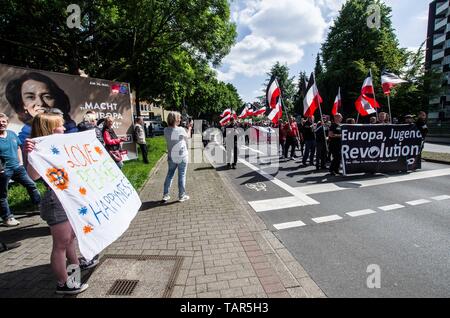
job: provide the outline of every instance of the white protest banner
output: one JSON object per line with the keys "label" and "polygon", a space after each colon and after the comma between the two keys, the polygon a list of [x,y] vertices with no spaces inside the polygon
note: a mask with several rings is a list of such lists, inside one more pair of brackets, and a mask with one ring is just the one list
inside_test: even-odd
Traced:
{"label": "white protest banner", "polygon": [[29,162],[56,194],[65,211],[77,237],[81,254],[89,260],[99,253],[123,234],[128,228],[130,223],[136,215],[141,205],[141,201],[136,191],[111,158],[106,150],[96,137],[94,129],[80,133],[66,134],[54,134],[50,136],[35,138],[35,149],[28,155]]}

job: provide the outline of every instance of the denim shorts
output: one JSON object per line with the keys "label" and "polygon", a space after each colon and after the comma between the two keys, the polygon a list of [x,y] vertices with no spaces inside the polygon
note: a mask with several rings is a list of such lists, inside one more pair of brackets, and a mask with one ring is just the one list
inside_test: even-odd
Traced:
{"label": "denim shorts", "polygon": [[40,214],[42,219],[50,226],[54,225],[68,221],[68,219],[65,211],[59,200],[53,190],[48,190],[44,195],[40,205]]}

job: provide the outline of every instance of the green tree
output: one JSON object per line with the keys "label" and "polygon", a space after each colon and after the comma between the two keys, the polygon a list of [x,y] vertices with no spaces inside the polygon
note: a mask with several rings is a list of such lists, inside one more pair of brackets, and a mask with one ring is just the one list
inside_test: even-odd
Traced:
{"label": "green tree", "polygon": [[[339,14],[329,32],[326,40],[321,49],[325,72],[318,79],[318,85],[324,101],[323,113],[330,113],[331,108],[337,91],[340,85],[343,102],[343,112],[345,116],[352,116],[356,114],[354,103],[360,93],[361,85],[371,68],[377,97],[383,106],[382,110],[387,112],[387,103],[382,98],[382,92],[380,80],[381,71],[384,67],[397,74],[406,66],[407,58],[406,49],[400,48],[391,23],[391,8],[379,0],[349,0],[343,4]],[[367,9],[370,4],[376,4],[380,7],[381,19],[381,29],[367,27],[368,14]]]}
{"label": "green tree", "polygon": [[303,113],[303,102],[305,97],[307,85],[308,78],[306,72],[302,71],[299,74],[298,83],[296,88],[297,90],[296,94],[294,96],[294,112],[297,114],[302,115]]}
{"label": "green tree", "polygon": [[316,78],[320,78],[323,72],[323,68],[320,57],[320,53],[318,53],[316,58],[316,62],[314,71]]}
{"label": "green tree", "polygon": [[192,94],[198,68],[196,64],[209,63],[216,66],[229,51],[236,38],[236,25],[231,22],[229,4],[227,0],[173,0],[169,1],[153,0],[81,0],[77,2],[82,12],[80,29],[69,29],[66,24],[67,17],[66,8],[73,0],[2,0],[0,15],[0,62],[20,66],[77,74],[79,69],[84,69],[89,76],[130,82],[132,87],[136,92],[136,99],[163,100],[175,107],[181,107],[181,101]]}

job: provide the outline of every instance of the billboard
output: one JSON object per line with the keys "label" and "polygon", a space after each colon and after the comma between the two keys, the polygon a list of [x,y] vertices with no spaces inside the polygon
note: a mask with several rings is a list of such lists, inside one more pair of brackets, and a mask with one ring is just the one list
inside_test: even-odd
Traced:
{"label": "billboard", "polygon": [[114,129],[118,137],[127,136],[127,141],[123,143],[123,160],[137,159],[137,149],[133,141],[133,110],[131,104],[130,84],[99,79],[17,67],[0,64],[0,112],[5,113],[9,118],[9,129],[17,133],[21,139],[29,135],[31,119],[38,113],[50,108],[59,108],[64,114],[66,127],[74,127],[79,123],[83,121],[83,117],[88,110],[94,111],[99,120],[110,115],[114,120]]}

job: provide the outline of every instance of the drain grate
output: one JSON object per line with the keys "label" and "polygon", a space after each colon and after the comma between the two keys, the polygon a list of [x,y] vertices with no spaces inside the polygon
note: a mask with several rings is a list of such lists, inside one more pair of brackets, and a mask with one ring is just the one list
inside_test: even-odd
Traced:
{"label": "drain grate", "polygon": [[107,295],[123,296],[128,296],[132,295],[133,292],[137,285],[139,281],[140,280],[116,280],[108,292]]}

